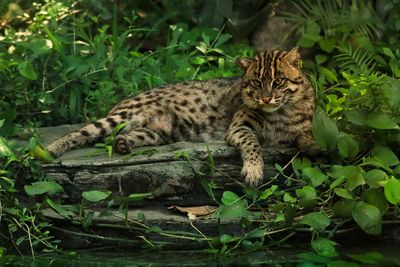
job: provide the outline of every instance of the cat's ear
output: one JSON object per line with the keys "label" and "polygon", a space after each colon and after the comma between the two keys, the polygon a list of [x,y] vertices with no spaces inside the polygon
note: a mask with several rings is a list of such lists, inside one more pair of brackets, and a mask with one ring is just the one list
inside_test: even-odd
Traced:
{"label": "cat's ear", "polygon": [[298,67],[300,62],[300,55],[298,51],[298,47],[295,47],[291,49],[284,57],[287,62],[292,65]]}
{"label": "cat's ear", "polygon": [[246,71],[251,63],[253,62],[253,60],[245,58],[238,58],[237,61],[236,61],[239,66],[242,70],[242,71]]}

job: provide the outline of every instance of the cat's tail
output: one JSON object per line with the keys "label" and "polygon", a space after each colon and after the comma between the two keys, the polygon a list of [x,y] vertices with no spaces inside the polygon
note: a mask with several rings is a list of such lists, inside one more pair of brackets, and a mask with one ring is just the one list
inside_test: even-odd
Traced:
{"label": "cat's tail", "polygon": [[87,144],[111,134],[113,128],[120,122],[120,118],[111,116],[106,118],[101,119],[93,123],[89,124],[74,132],[72,132],[58,139],[48,146],[47,145],[47,150],[56,158],[60,156],[66,152],[77,147]]}

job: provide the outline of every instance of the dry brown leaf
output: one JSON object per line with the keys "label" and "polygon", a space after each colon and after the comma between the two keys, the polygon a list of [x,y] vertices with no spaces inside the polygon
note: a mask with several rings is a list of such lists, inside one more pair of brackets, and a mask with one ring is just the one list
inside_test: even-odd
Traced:
{"label": "dry brown leaf", "polygon": [[181,211],[179,212],[187,213],[189,217],[196,216],[205,216],[213,213],[218,209],[216,208],[218,207],[205,205],[205,206],[188,207],[172,206],[171,206],[167,208],[172,210],[175,209]]}

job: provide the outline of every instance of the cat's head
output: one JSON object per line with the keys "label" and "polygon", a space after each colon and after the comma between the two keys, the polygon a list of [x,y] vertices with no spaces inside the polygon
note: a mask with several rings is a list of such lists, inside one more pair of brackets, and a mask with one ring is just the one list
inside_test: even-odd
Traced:
{"label": "cat's head", "polygon": [[296,101],[301,98],[305,80],[306,79],[301,70],[300,63],[300,55],[297,46],[288,52],[279,50],[267,51],[260,53],[253,59],[239,59],[238,63],[244,73],[242,80],[242,97],[245,104],[250,107],[264,110],[266,112],[274,112],[287,103]]}

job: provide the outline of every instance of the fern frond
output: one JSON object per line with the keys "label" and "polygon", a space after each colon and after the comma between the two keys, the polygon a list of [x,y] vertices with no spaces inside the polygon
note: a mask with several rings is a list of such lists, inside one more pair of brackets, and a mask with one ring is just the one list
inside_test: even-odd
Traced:
{"label": "fern frond", "polygon": [[367,75],[371,75],[376,69],[375,54],[371,51],[365,48],[359,47],[354,50],[350,44],[342,45],[337,47],[340,53],[334,56],[334,58],[338,63],[341,68],[345,71],[350,71],[354,73],[362,74]]}

